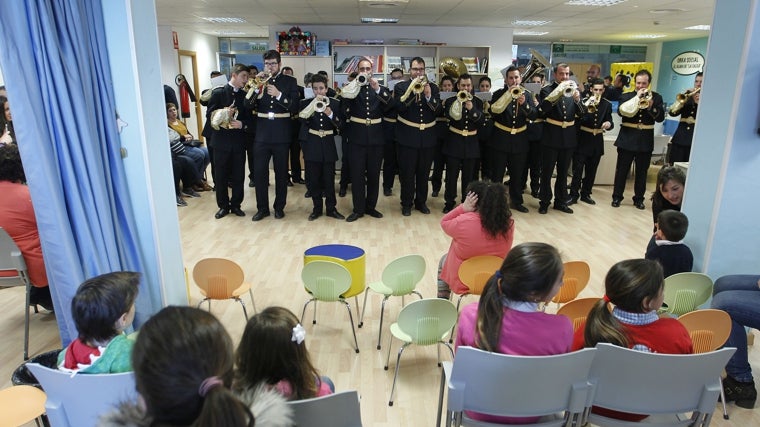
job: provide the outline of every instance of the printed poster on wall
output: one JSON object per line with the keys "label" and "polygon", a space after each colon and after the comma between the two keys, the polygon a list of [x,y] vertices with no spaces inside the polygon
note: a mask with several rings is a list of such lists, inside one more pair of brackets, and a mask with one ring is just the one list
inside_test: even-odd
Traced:
{"label": "printed poster on wall", "polygon": [[634,75],[640,70],[644,69],[653,74],[654,68],[654,64],[651,62],[627,62],[625,63],[612,63],[610,66],[611,74],[614,78],[619,74],[623,76],[624,85],[623,92],[630,92],[635,90],[635,82]]}

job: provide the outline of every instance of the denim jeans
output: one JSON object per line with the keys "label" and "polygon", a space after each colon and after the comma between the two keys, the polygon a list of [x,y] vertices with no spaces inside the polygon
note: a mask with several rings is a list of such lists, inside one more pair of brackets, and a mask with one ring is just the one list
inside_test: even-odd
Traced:
{"label": "denim jeans", "polygon": [[760,287],[758,283],[760,275],[731,275],[721,277],[715,282],[713,294],[712,308],[719,309],[725,311],[732,317],[732,328],[731,333],[725,345],[729,347],[735,347],[738,349],[726,366],[726,373],[736,380],[742,382],[749,382],[753,380],[751,369],[748,359],[746,332],[745,327],[760,329]]}

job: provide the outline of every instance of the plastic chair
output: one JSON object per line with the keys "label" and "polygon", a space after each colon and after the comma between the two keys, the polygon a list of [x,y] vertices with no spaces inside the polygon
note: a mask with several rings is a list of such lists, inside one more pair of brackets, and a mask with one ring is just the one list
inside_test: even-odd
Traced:
{"label": "plastic chair", "polygon": [[[692,426],[697,427],[709,425],[720,391],[719,376],[728,360],[737,349],[726,348],[713,352],[688,355],[676,355],[641,352],[600,342],[596,347],[597,351],[589,377],[593,390],[588,407],[592,405],[629,413],[654,415],[642,421],[627,421],[609,418],[592,412],[588,415],[588,422],[600,426],[646,426],[650,420],[650,425],[665,426]],[[683,415],[691,412],[690,420]]]}
{"label": "plastic chair", "polygon": [[[465,411],[469,411],[498,416],[527,417],[543,417],[533,426],[553,426],[580,425],[579,421],[583,415],[590,390],[590,386],[587,381],[596,349],[590,348],[567,354],[544,356],[519,356],[488,352],[467,346],[458,347],[453,363],[444,361],[439,394],[437,426],[440,426],[444,388],[448,387],[448,402],[446,412],[446,425],[469,425],[473,423],[492,425],[470,419]],[[558,418],[556,413],[564,413]]]}
{"label": "plastic chair", "polygon": [[21,426],[35,419],[37,427],[41,426],[40,419],[45,412],[45,404],[46,396],[44,392],[35,387],[27,385],[19,385],[10,387],[0,390],[0,414],[2,414],[2,425],[12,427]]}
{"label": "plastic chair", "polygon": [[590,266],[584,261],[569,261],[564,263],[564,268],[563,283],[557,295],[551,300],[559,305],[574,300],[587,285],[590,279]]}
{"label": "plastic chair", "polygon": [[599,298],[582,298],[573,300],[562,306],[558,309],[557,314],[567,316],[573,323],[573,329],[575,333],[584,323],[589,313],[593,307],[599,300]]}
{"label": "plastic chair", "polygon": [[457,319],[457,310],[450,301],[437,298],[417,300],[404,307],[400,312],[397,322],[391,325],[387,357],[384,369],[388,371],[391,345],[394,336],[404,343],[398,353],[391,393],[388,406],[393,406],[393,401],[401,356],[405,348],[411,344],[422,346],[436,345],[438,352],[438,365],[441,365],[439,344],[445,345],[451,353],[452,358],[454,357],[453,350],[449,343],[444,341]]}
{"label": "plastic chair", "polygon": [[425,259],[420,255],[408,255],[396,259],[392,261],[384,268],[381,281],[370,283],[365,291],[364,301],[360,320],[358,324],[359,329],[363,326],[363,320],[366,309],[367,297],[370,289],[384,296],[381,306],[381,312],[377,346],[377,350],[381,350],[381,340],[384,315],[384,309],[386,301],[392,296],[401,296],[403,306],[403,297],[412,293],[417,295],[421,300],[423,297],[415,288],[424,276],[426,268]]}
{"label": "plastic chair", "polygon": [[77,374],[73,376],[69,373],[50,368],[34,363],[27,363],[28,368],[37,379],[48,397],[45,406],[50,425],[57,427],[73,426],[72,427],[97,425],[98,417],[112,410],[121,402],[130,402],[137,399],[134,376],[133,372],[113,374]]}
{"label": "plastic chair", "polygon": [[676,273],[664,279],[664,301],[667,305],[666,312],[674,316],[678,316],[695,310],[701,305],[705,303],[711,297],[713,288],[713,282],[711,278],[705,274],[693,272]]}
{"label": "plastic chair", "polygon": [[[0,287],[24,286],[26,290],[24,342],[23,353],[24,360],[28,360],[29,334],[30,321],[29,314],[31,284],[28,274],[26,265],[20,250],[12,239],[4,229],[0,228],[0,271],[15,271],[16,274],[12,276],[0,277]],[[36,304],[34,308],[35,313],[39,313]]]}
{"label": "plastic chair", "polygon": [[[678,321],[682,323],[687,329],[692,340],[693,346],[694,354],[704,353],[714,351],[723,346],[729,337],[732,327],[732,321],[728,313],[722,310],[710,309],[691,311],[679,317]],[[723,419],[729,419],[726,406],[724,390],[722,386],[722,379],[719,377],[721,381],[721,400],[723,408]]]}
{"label": "plastic chair", "polygon": [[193,279],[204,298],[199,303],[197,307],[200,308],[203,302],[208,301],[209,312],[211,308],[211,300],[220,300],[233,299],[241,304],[246,320],[248,319],[246,307],[240,296],[247,291],[250,297],[253,307],[255,313],[256,311],[255,304],[250,283],[244,282],[244,273],[241,267],[233,261],[222,258],[206,258],[197,262],[193,269]]}
{"label": "plastic chair", "polygon": [[[458,313],[463,298],[468,295],[481,295],[488,280],[496,271],[500,269],[504,259],[497,256],[487,255],[483,255],[470,258],[464,261],[460,266],[458,273],[460,281],[469,289],[464,293],[460,294],[457,303],[456,308]],[[453,343],[454,328],[456,327],[456,321],[450,333],[449,343]]]}
{"label": "plastic chair", "polygon": [[314,302],[314,311],[313,324],[316,324],[316,301],[335,302],[339,302],[345,305],[348,311],[351,326],[355,345],[355,352],[359,354],[358,342],[356,336],[353,319],[349,303],[344,296],[351,286],[352,280],[350,273],[345,267],[337,263],[326,261],[317,260],[307,263],[304,267],[302,273],[302,278],[306,291],[313,297],[304,304],[301,319],[302,324],[308,304]]}
{"label": "plastic chair", "polygon": [[299,427],[312,426],[316,424],[334,427],[362,427],[359,396],[357,390],[351,390],[315,398],[295,401],[291,401],[287,403],[293,410],[294,426]]}

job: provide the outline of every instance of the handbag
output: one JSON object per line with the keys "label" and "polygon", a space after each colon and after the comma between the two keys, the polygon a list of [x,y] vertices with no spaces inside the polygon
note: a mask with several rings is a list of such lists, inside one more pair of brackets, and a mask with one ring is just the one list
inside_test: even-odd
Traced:
{"label": "handbag", "polygon": [[191,140],[189,141],[185,141],[182,143],[186,146],[195,147],[200,147],[202,144],[203,143],[199,140]]}

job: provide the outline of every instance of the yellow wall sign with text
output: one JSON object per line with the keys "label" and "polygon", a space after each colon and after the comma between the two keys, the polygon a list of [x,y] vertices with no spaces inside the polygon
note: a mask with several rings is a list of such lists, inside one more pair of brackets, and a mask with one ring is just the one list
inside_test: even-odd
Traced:
{"label": "yellow wall sign with text", "polygon": [[628,62],[626,63],[612,63],[610,66],[610,75],[614,78],[619,74],[623,76],[624,85],[623,92],[630,92],[635,90],[635,79],[634,77],[638,71],[644,69],[653,74],[654,68],[654,64],[650,62]]}

